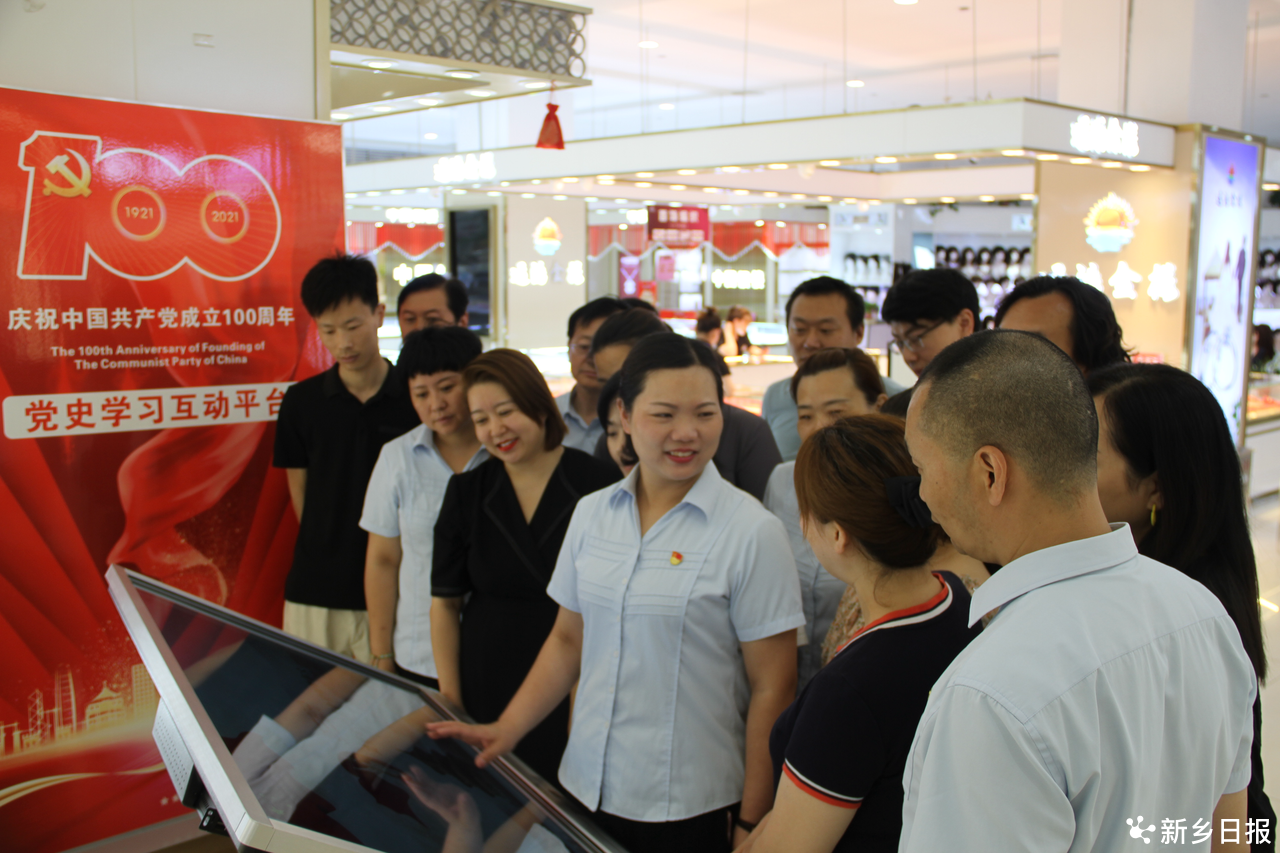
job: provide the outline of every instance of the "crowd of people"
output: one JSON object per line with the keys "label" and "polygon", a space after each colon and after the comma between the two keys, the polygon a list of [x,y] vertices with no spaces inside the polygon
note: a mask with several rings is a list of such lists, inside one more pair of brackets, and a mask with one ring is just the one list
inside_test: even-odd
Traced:
{"label": "crowd of people", "polygon": [[1258,685],[1266,674],[1256,572],[1236,450],[1220,407],[1199,381],[1172,366],[1131,364],[1107,296],[1074,278],[1031,278],[1003,297],[993,331],[981,331],[976,287],[956,269],[914,271],[892,287],[881,308],[896,350],[919,379],[911,389],[892,384],[861,349],[866,305],[850,284],[824,276],[800,284],[785,305],[795,375],[766,389],[762,418],[724,402],[725,355],[748,351],[744,325],[700,323],[695,339],[673,334],[650,305],[605,297],[586,303],[567,319],[572,390],[555,398],[529,357],[513,349],[488,350],[466,327],[466,289],[438,274],[419,277],[403,288],[396,308],[405,340],[396,366],[378,353],[383,312],[371,263],[340,255],[320,261],[302,281],[302,299],[336,365],[287,391],[278,421],[274,464],[285,469],[300,531],[285,596],[284,630],[436,690],[477,722],[428,723],[424,735],[470,742],[480,767],[512,752],[582,806],[627,851],[1121,851],[1168,819],[1215,849],[1271,849],[1275,815],[1263,790]]}

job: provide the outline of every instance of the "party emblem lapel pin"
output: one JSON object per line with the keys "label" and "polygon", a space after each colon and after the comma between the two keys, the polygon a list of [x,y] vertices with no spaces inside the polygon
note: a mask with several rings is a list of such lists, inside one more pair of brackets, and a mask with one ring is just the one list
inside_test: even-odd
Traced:
{"label": "party emblem lapel pin", "polygon": [[673,551],[670,558],[670,563],[673,565],[680,565],[683,560],[683,555],[677,551]]}

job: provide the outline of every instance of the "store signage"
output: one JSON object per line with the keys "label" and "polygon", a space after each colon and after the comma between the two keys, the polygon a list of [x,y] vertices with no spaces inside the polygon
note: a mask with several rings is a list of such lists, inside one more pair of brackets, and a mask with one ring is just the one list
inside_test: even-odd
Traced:
{"label": "store signage", "polygon": [[402,263],[392,269],[392,277],[402,286],[420,276],[435,273],[441,275],[447,275],[446,266],[442,264],[434,265],[427,263],[419,263],[412,266]]}
{"label": "store signage", "polygon": [[1080,114],[1070,126],[1070,143],[1072,148],[1081,153],[1093,155],[1122,157],[1128,159],[1136,158],[1140,152],[1138,122],[1105,116]]}
{"label": "store signage", "polygon": [[563,234],[556,222],[549,217],[545,217],[537,225],[533,234],[533,245],[536,252],[541,255],[548,257],[555,255],[560,248],[563,240]]}
{"label": "store signage", "polygon": [[440,210],[435,208],[417,208],[399,207],[397,208],[386,208],[385,215],[388,222],[421,225],[436,225],[440,223]]}
{"label": "store signage", "polygon": [[544,286],[549,283],[564,283],[575,286],[585,285],[584,262],[574,260],[563,266],[555,261],[549,269],[547,262],[539,261],[528,263],[521,261],[508,270],[508,282],[519,287]]}
{"label": "store signage", "polygon": [[[1145,276],[1147,282],[1146,295],[1153,301],[1169,303],[1178,299],[1181,294],[1177,284],[1177,265],[1171,262],[1154,264],[1151,273]],[[1140,272],[1131,268],[1127,261],[1118,261],[1114,273],[1105,281],[1112,288],[1111,299],[1137,300],[1138,294],[1137,286],[1145,279]],[[1076,263],[1074,277],[1105,294],[1103,272],[1096,261],[1085,264]],[[1049,275],[1057,277],[1069,276],[1067,264],[1059,262],[1051,265]]]}
{"label": "store signage", "polygon": [[1111,191],[1106,197],[1097,201],[1091,208],[1083,221],[1086,232],[1086,242],[1100,253],[1118,252],[1132,241],[1134,234],[1134,228],[1139,222],[1131,204]]}
{"label": "store signage", "polygon": [[701,207],[679,207],[660,205],[648,207],[647,228],[649,241],[662,243],[669,248],[693,248],[709,240],[711,233],[709,209]]}
{"label": "store signage", "polygon": [[493,152],[482,152],[457,155],[440,157],[433,166],[433,178],[437,183],[448,184],[472,181],[491,180],[498,176]]}
{"label": "store signage", "polygon": [[764,270],[758,269],[746,270],[724,269],[717,269],[712,272],[711,280],[715,288],[750,290],[764,290],[766,279]]}

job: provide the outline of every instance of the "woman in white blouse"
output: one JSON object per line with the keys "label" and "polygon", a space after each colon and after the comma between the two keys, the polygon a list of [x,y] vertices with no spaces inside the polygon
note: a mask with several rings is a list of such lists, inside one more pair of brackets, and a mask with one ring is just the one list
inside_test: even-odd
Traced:
{"label": "woman in white blouse", "polygon": [[479,748],[478,767],[508,752],[578,684],[572,732],[558,776],[563,786],[593,812],[600,826],[632,853],[729,850],[729,814],[733,811],[735,847],[770,807],[772,779],[767,739],[776,716],[795,698],[795,629],[805,622],[794,563],[782,524],[750,496],[724,481],[711,463],[722,429],[720,378],[709,349],[675,334],[660,334],[640,340],[622,365],[619,398],[623,427],[639,464],[621,483],[584,497],[576,507],[548,592],[561,606],[557,622],[528,677],[499,719],[491,725],[429,724],[432,738],[457,737]]}

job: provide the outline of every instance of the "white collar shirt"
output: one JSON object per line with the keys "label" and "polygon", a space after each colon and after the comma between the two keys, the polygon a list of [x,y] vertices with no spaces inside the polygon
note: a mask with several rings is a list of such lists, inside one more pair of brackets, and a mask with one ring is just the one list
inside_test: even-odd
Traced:
{"label": "white collar shirt", "polygon": [[582,614],[584,626],[582,661],[572,731],[558,775],[565,788],[588,807],[640,822],[678,821],[730,805],[741,798],[745,775],[745,720],[750,691],[739,645],[786,632],[805,624],[796,572],[783,525],[750,495],[727,483],[709,463],[685,498],[641,537],[635,492],[639,467],[618,484],[582,498],[574,512],[548,592],[563,607]]}
{"label": "white collar shirt", "polygon": [[1245,789],[1249,781],[1255,677],[1234,625],[1213,593],[1180,572],[1138,554],[1127,525],[1113,525],[1113,532],[1036,551],[1007,564],[973,594],[969,624],[998,607],[996,618],[956,659],[935,684],[915,736],[902,781],[905,793],[900,851],[1122,851],[1145,848],[1135,838],[1162,840],[1165,827],[1182,827],[1181,844],[1204,843],[1219,797]]}
{"label": "white collar shirt", "polygon": [[[454,473],[435,447],[433,432],[425,424],[383,445],[368,485],[360,525],[365,531],[388,538],[399,538],[402,554],[398,578],[398,596],[393,637],[393,648],[398,666],[433,679],[437,676],[430,635],[431,572],[435,525],[449,480]],[[490,457],[481,447],[463,469],[470,471]]]}
{"label": "white collar shirt", "polygon": [[597,418],[593,418],[588,424],[574,408],[572,399],[573,389],[554,398],[569,431],[562,442],[564,446],[574,448],[593,455],[598,442],[604,431],[604,426]]}

